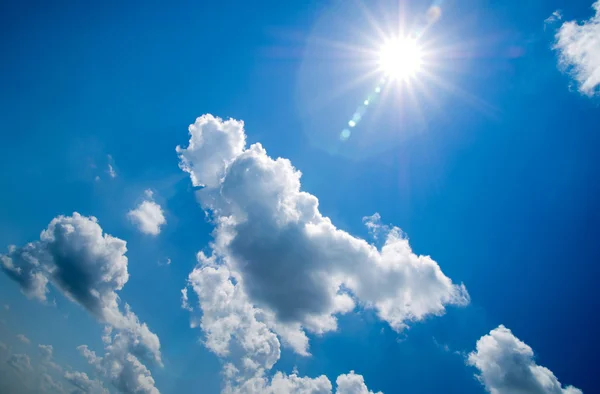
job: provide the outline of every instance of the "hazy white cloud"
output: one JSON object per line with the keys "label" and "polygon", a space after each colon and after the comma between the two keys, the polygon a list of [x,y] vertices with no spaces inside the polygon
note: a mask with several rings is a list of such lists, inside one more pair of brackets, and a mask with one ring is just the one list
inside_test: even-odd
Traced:
{"label": "hazy white cloud", "polygon": [[10,305],[6,304],[3,305],[3,306],[6,311],[10,310]]}
{"label": "hazy white cloud", "polygon": [[578,84],[578,88],[581,93],[588,96],[592,96],[598,93],[598,88],[600,85],[600,0],[591,5],[596,13],[589,19],[581,22],[573,21],[564,22],[556,34],[556,40],[554,48],[559,54],[559,65],[571,75]]}
{"label": "hazy white cloud", "polygon": [[[248,387],[259,387],[259,393],[285,376],[276,374],[270,382],[265,374],[280,357],[280,340],[301,355],[309,355],[307,331],[319,334],[338,329],[336,315],[352,311],[357,303],[372,309],[396,331],[401,331],[411,322],[444,313],[446,305],[464,305],[470,301],[465,286],[453,284],[431,257],[414,255],[404,234],[396,227],[383,225],[378,214],[364,220],[371,232],[383,241],[381,249],[338,228],[318,211],[318,198],[301,190],[300,174],[287,159],[270,157],[259,143],[246,148],[243,123],[235,120],[224,121],[206,114],[189,127],[190,140],[187,148],[177,147],[181,168],[189,174],[194,185],[199,187],[197,198],[216,226],[210,255],[198,253],[198,265],[189,276],[189,284],[197,295],[202,313],[200,325],[205,334],[205,345],[216,354],[231,360],[224,375],[231,389],[252,392]],[[342,387],[355,387],[358,375],[341,377]],[[295,376],[296,382],[315,382]],[[189,307],[186,294],[184,307]]]}
{"label": "hazy white cloud", "polygon": [[40,362],[43,367],[46,367],[51,369],[62,373],[62,367],[61,367],[53,361],[53,345],[48,345],[38,344],[38,348],[40,355]]}
{"label": "hazy white cloud", "polygon": [[151,190],[146,190],[145,194],[148,199],[143,201],[134,209],[128,212],[127,216],[136,226],[142,233],[153,235],[157,235],[160,233],[162,225],[166,224],[166,219],[163,211],[160,205],[151,200],[153,194]]}
{"label": "hazy white cloud", "polygon": [[10,366],[19,372],[24,373],[32,370],[31,362],[29,356],[25,354],[12,354],[9,358],[7,362]]}
{"label": "hazy white cloud", "polygon": [[502,325],[500,326],[478,340],[475,351],[469,354],[467,363],[479,369],[477,377],[490,393],[495,394],[582,394],[581,390],[570,386],[563,388],[559,381],[549,369],[536,364],[532,348],[514,336],[511,331]]}
{"label": "hazy white cloud", "polygon": [[59,382],[55,381],[52,376],[47,373],[41,373],[40,377],[39,386],[39,391],[45,393],[57,393],[68,394],[64,389],[63,385]]}
{"label": "hazy white cloud", "polygon": [[19,334],[16,336],[18,340],[25,344],[29,344],[32,342],[23,334]]}
{"label": "hazy white cloud", "polygon": [[108,173],[111,178],[115,178],[117,176],[116,172],[111,164],[108,164]]}
{"label": "hazy white cloud", "polygon": [[77,389],[71,394],[109,394],[109,391],[104,388],[101,382],[95,379],[90,379],[87,374],[83,372],[73,371],[66,371],[63,378]]}
{"label": "hazy white cloud", "polygon": [[557,22],[562,20],[563,15],[561,10],[556,10],[544,21],[545,27],[544,27],[545,29],[547,25],[553,24]]}
{"label": "hazy white cloud", "polygon": [[[109,394],[100,381],[88,378],[84,372],[73,371],[69,366],[65,369],[54,362],[53,355],[53,347],[49,345],[38,345],[40,356],[37,364],[26,354],[10,354],[10,350],[0,342],[0,388],[0,392],[26,394],[46,393],[51,394]],[[67,389],[63,384],[74,386]],[[5,364],[12,368],[4,368]]]}
{"label": "hazy white cloud", "polygon": [[[104,233],[95,217],[85,217],[75,212],[72,216],[57,216],[41,234],[39,241],[33,242],[20,249],[14,248],[9,249],[9,254],[0,257],[11,269],[6,273],[18,283],[26,294],[31,294],[32,281],[22,279],[39,276],[45,280],[43,289],[34,290],[33,294],[43,294],[47,292],[46,283],[50,282],[70,300],[80,305],[100,322],[115,330],[114,338],[118,338],[119,352],[113,350],[110,356],[117,357],[112,367],[117,368],[118,360],[122,360],[123,369],[146,370],[142,372],[146,377],[150,373],[140,360],[161,365],[160,342],[158,336],[149,330],[146,324],[141,322],[126,303],[122,311],[117,291],[121,290],[129,278],[127,267],[129,261],[125,255],[127,250],[125,241]],[[13,275],[15,271],[21,273],[27,272],[27,276]],[[111,349],[117,348],[111,344]],[[145,377],[145,382],[150,381]]]}
{"label": "hazy white cloud", "polygon": [[107,173],[109,174],[110,178],[114,178],[113,179],[117,177],[117,175],[116,171],[114,167],[114,161],[113,157],[109,154],[107,157],[108,164],[107,165]]}

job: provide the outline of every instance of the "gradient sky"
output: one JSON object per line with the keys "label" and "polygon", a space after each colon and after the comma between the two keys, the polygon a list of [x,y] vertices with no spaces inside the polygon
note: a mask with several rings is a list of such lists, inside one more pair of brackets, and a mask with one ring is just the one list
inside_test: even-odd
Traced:
{"label": "gradient sky", "polygon": [[[16,392],[216,393],[221,392],[322,393],[293,385],[323,383],[313,380],[324,374],[334,388],[340,374],[355,384],[360,374],[370,391],[388,393],[594,393],[596,386],[596,353],[600,352],[597,330],[600,208],[600,133],[600,2],[585,0],[305,1],[223,1],[216,2],[8,1],[0,4],[0,185],[0,243],[4,276],[0,274],[0,389]],[[374,270],[345,272],[352,255],[344,245],[321,265],[307,263],[323,253],[291,237],[301,235],[283,232],[275,249],[258,213],[268,188],[287,184],[275,169],[250,186],[214,167],[220,154],[250,171],[257,169],[229,151],[245,135],[247,148],[258,142],[267,150],[262,159],[287,158],[301,174],[301,190],[318,198],[318,211],[353,243],[381,249],[396,225],[403,233],[395,242],[409,242],[415,255],[430,256],[453,285],[465,284],[470,302],[443,302],[441,309],[427,306],[423,319],[403,315],[407,328],[394,329],[375,306],[385,289],[369,288],[362,297],[348,282],[339,289],[356,301],[355,309],[336,315],[338,329],[319,334],[299,317],[304,300],[269,296],[281,283],[318,288],[323,283],[301,282],[325,266],[361,280],[370,275],[381,280],[388,275]],[[267,328],[281,341],[281,354],[274,365],[252,373],[267,385],[252,392],[239,389],[250,377],[242,372],[233,384],[223,372],[229,362],[238,366],[239,342],[225,356],[211,349],[199,319],[208,313],[188,279],[202,266],[195,254],[212,252],[220,203],[247,219],[253,227],[239,247],[219,251],[239,264],[218,260],[217,265],[232,271],[230,280],[253,307],[274,314],[274,324],[300,322],[309,340],[310,356],[288,345],[274,326]],[[117,289],[118,319],[96,309],[88,288],[105,289],[94,267],[123,263],[83,253],[74,257],[40,235],[54,218],[73,219],[76,211],[88,227],[95,216],[103,232],[126,242],[128,281]],[[139,358],[153,378],[152,387],[121,386],[104,364],[89,363],[78,346],[86,345],[106,360],[116,356],[119,335],[130,330],[141,337],[143,323],[160,341],[160,362],[147,362],[128,341],[123,354]],[[431,58],[426,72],[409,82],[382,84],[372,58],[385,37],[400,31],[419,35]],[[49,279],[46,301],[25,296],[8,265],[29,241],[42,256],[39,274]],[[229,143],[205,137],[205,149],[193,154],[187,127],[196,122],[198,134],[213,127],[229,134]],[[383,88],[347,139],[339,137],[355,111],[378,85]],[[127,303],[139,321],[136,329],[122,327]],[[377,213],[381,219],[375,239],[362,219]],[[540,385],[541,365],[557,380],[552,387]],[[391,283],[393,289],[424,288],[420,281]],[[105,327],[112,327],[112,351],[107,350]],[[187,164],[176,151],[177,145],[193,156]],[[190,311],[182,307],[183,288],[188,289]],[[87,383],[74,384],[74,372],[86,374]],[[337,394],[369,392],[344,389],[338,379]],[[52,345],[52,358],[45,357],[40,345]],[[195,119],[211,113],[209,127]],[[238,197],[243,215],[229,206]],[[216,191],[220,197],[208,204],[206,195]],[[279,371],[282,386],[269,379]],[[276,269],[285,260],[292,270]],[[439,18],[427,19],[433,6]],[[224,122],[237,119],[229,132]],[[266,250],[253,249],[265,240]],[[318,310],[325,301],[315,296]],[[74,249],[91,247],[83,241]],[[22,367],[26,355],[32,365]]]}

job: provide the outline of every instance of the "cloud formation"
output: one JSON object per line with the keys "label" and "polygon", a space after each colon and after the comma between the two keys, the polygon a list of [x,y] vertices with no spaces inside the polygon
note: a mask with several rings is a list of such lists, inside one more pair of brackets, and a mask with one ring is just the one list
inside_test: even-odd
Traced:
{"label": "cloud formation", "polygon": [[[293,167],[289,160],[282,158],[272,159],[258,142],[247,148],[243,122],[231,119],[224,121],[211,115],[203,115],[189,128],[190,138],[187,148],[177,147],[181,169],[190,174],[193,185],[199,187],[197,197],[203,209],[210,215],[215,227],[210,254],[199,253],[197,266],[189,276],[189,284],[198,296],[202,317],[199,323],[206,336],[206,346],[219,356],[235,360],[225,375],[239,387],[245,387],[251,375],[264,382],[263,372],[270,369],[279,358],[281,340],[300,354],[309,355],[308,332],[321,334],[338,329],[336,315],[352,311],[358,305],[372,309],[396,331],[401,331],[411,322],[422,320],[428,316],[444,314],[446,305],[466,305],[470,300],[464,285],[455,285],[430,257],[412,253],[408,240],[397,227],[382,225],[378,214],[367,220],[368,228],[383,240],[383,246],[378,248],[335,227],[331,221],[318,211],[318,198],[301,190],[301,173]],[[183,306],[189,306],[186,292]]]}
{"label": "cloud formation", "polygon": [[67,370],[64,375],[64,379],[76,388],[71,394],[109,394],[108,390],[105,389],[100,381],[94,379],[90,379],[86,373],[76,371],[72,372]]}
{"label": "cloud formation", "polygon": [[127,216],[138,229],[143,233],[151,235],[157,235],[160,233],[162,225],[166,224],[166,219],[161,206],[152,200],[152,191],[146,190],[147,199],[142,202],[134,209],[128,212]]}
{"label": "cloud formation", "polygon": [[500,326],[478,340],[475,351],[469,354],[467,363],[479,369],[478,379],[491,394],[582,394],[582,391],[571,386],[563,387],[553,373],[547,368],[536,364],[532,348],[514,336],[511,331],[502,325]]}
{"label": "cloud formation", "polygon": [[[126,242],[120,239],[104,233],[95,217],[86,217],[74,212],[73,216],[57,216],[40,235],[40,240],[28,244],[22,248],[9,247],[9,253],[0,257],[6,273],[20,285],[23,292],[44,301],[47,290],[47,282],[51,283],[69,299],[85,309],[100,322],[107,325],[110,331],[115,330],[115,338],[119,338],[118,352],[113,349],[111,355],[116,356],[115,366],[119,360],[129,360],[121,365],[136,364],[135,370],[146,369],[143,374],[149,374],[142,361],[161,365],[160,342],[158,336],[149,330],[146,324],[142,323],[126,303],[121,311],[118,293],[129,279]],[[43,278],[43,281],[30,279],[32,278]]]}
{"label": "cloud formation", "polygon": [[110,381],[113,386],[122,393],[126,393],[159,394],[159,390],[155,386],[155,382],[149,369],[140,361],[139,356],[145,356],[136,351],[135,339],[126,333],[119,331],[115,333],[109,328],[103,338],[105,345],[105,355],[101,357],[84,345],[79,346],[78,349],[89,364],[95,367],[96,371]]}
{"label": "cloud formation", "polygon": [[32,342],[23,334],[19,334],[16,336],[18,340],[25,344],[29,344]]}
{"label": "cloud formation", "polygon": [[578,88],[581,93],[588,96],[597,95],[600,84],[600,0],[598,0],[592,6],[596,13],[589,19],[581,22],[573,21],[564,22],[556,34],[556,40],[554,48],[559,54],[559,63],[562,68],[572,75],[578,85]]}

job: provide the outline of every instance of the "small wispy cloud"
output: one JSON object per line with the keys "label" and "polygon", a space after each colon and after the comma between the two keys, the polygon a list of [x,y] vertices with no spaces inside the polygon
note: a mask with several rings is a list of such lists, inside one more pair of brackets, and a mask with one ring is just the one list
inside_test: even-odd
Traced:
{"label": "small wispy cloud", "polygon": [[108,168],[107,172],[112,179],[113,177],[113,179],[117,177],[117,175],[116,171],[114,167],[114,161],[113,157],[109,154],[110,155],[107,155],[108,164]]}
{"label": "small wispy cloud", "polygon": [[115,169],[114,171],[114,167],[110,164],[108,164],[108,173],[111,178],[116,178],[117,175]]}
{"label": "small wispy cloud", "polygon": [[562,20],[563,15],[561,10],[555,10],[551,15],[551,16],[544,20],[544,28],[545,30],[547,26],[555,23]]}
{"label": "small wispy cloud", "polygon": [[19,334],[16,336],[18,340],[25,344],[29,344],[32,342],[23,334]]}

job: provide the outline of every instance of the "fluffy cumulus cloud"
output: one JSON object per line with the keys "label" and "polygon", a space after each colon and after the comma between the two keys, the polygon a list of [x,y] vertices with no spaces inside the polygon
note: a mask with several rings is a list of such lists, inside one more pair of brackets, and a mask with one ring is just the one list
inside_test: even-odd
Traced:
{"label": "fluffy cumulus cloud", "polygon": [[364,379],[361,375],[357,375],[352,370],[350,374],[341,375],[336,379],[337,389],[336,394],[380,394],[382,392],[374,393],[368,389],[364,381]]}
{"label": "fluffy cumulus cloud", "polygon": [[501,325],[478,340],[475,351],[469,354],[467,363],[479,369],[477,377],[490,393],[495,394],[582,394],[582,391],[571,386],[563,387],[553,373],[547,368],[536,364],[532,348],[514,336],[510,330]]}
{"label": "fluffy cumulus cloud", "polygon": [[[264,377],[255,377],[244,381],[237,386],[227,386],[224,392],[230,394],[333,394],[333,385],[326,376],[322,375],[316,378],[300,377],[296,374],[287,375],[277,371],[270,380]],[[364,378],[352,371],[348,374],[344,374],[337,377],[335,394],[383,394],[380,392],[374,393],[368,389],[364,382]]]}
{"label": "fluffy cumulus cloud", "polygon": [[128,212],[127,216],[140,231],[146,234],[153,235],[157,235],[160,233],[162,225],[166,224],[166,220],[162,207],[151,199],[153,194],[151,190],[145,190],[146,199],[139,204],[136,208]]}
{"label": "fluffy cumulus cloud", "polygon": [[378,216],[373,216],[366,221],[369,228],[384,244],[379,248],[340,229],[318,211],[318,198],[301,190],[301,174],[287,159],[270,157],[259,143],[247,147],[243,123],[235,120],[224,120],[205,114],[189,127],[190,139],[187,148],[177,147],[181,168],[189,174],[194,185],[199,187],[197,197],[203,209],[209,214],[215,226],[210,254],[198,253],[199,264],[189,276],[189,283],[197,295],[203,315],[199,323],[206,335],[206,346],[218,355],[237,360],[225,376],[244,377],[241,381],[249,382],[247,376],[259,376],[255,382],[265,379],[260,373],[271,368],[279,358],[280,340],[300,354],[309,355],[308,332],[321,334],[338,329],[336,315],[352,311],[357,303],[373,310],[395,330],[401,331],[411,322],[422,320],[428,316],[443,314],[447,305],[465,305],[470,301],[465,286],[454,284],[430,257],[413,254],[407,239],[397,227],[382,225]]}
{"label": "fluffy cumulus cloud", "polygon": [[[51,283],[69,299],[85,309],[100,322],[115,330],[114,338],[118,338],[118,346],[114,345],[109,346],[109,356],[115,356],[115,366],[118,360],[126,360],[121,363],[124,369],[134,364],[133,370],[144,376],[145,382],[154,381],[145,377],[150,374],[142,361],[161,365],[160,342],[158,338],[131,310],[127,304],[121,309],[118,293],[129,279],[126,242],[120,239],[104,233],[95,217],[86,217],[74,212],[73,216],[59,216],[52,220],[46,230],[42,231],[39,241],[33,242],[22,248],[11,247],[8,254],[0,257],[7,274],[18,283],[25,294],[33,294],[39,299],[44,299],[47,292],[47,283]],[[44,281],[35,281],[22,279],[41,277]],[[34,286],[40,283],[44,283],[33,290]]]}
{"label": "fluffy cumulus cloud", "polygon": [[592,96],[598,93],[600,84],[600,0],[591,5],[596,12],[591,18],[580,23],[576,21],[564,22],[556,34],[556,40],[554,48],[558,51],[559,57],[560,65],[571,74],[578,84],[580,92],[588,96]]}
{"label": "fluffy cumulus cloud", "polygon": [[105,356],[97,356],[95,352],[91,350],[85,345],[77,347],[81,353],[91,365],[95,367],[96,371],[107,379],[119,392],[124,393],[158,394],[159,390],[155,386],[155,382],[148,368],[133,354],[128,350],[129,344],[127,340],[118,335],[105,345]]}

